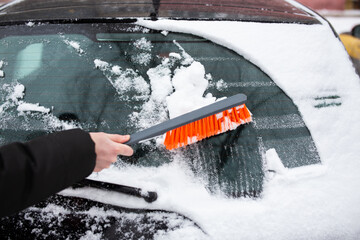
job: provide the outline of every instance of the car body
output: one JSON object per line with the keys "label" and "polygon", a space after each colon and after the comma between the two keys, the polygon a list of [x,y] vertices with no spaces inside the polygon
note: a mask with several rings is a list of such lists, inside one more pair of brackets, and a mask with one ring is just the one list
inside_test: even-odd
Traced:
{"label": "car body", "polygon": [[[130,134],[168,119],[172,111],[233,95],[240,92],[248,95],[247,105],[253,115],[253,123],[241,126],[234,130],[174,151],[168,151],[163,147],[161,137],[134,146],[135,154],[129,158],[122,157],[110,168],[88,178],[100,182],[129,185],[144,191],[156,191],[158,196],[156,201],[149,203],[140,198],[114,191],[112,187],[74,186],[16,215],[1,219],[0,235],[12,238],[36,238],[155,239],[159,238],[182,239],[236,239],[240,236],[246,239],[287,238],[339,238],[356,235],[359,223],[355,223],[345,230],[330,220],[319,223],[319,219],[350,216],[355,220],[359,211],[350,214],[348,208],[334,209],[343,199],[333,197],[333,193],[348,194],[358,182],[353,180],[348,188],[343,186],[346,179],[338,179],[338,173],[351,176],[358,166],[353,157],[359,153],[358,143],[353,142],[360,130],[353,125],[359,118],[359,111],[351,112],[351,105],[358,103],[359,82],[354,70],[336,34],[322,17],[294,1],[217,1],[213,0],[191,1],[28,1],[16,1],[0,7],[1,108],[1,144],[17,141],[25,141],[47,133],[77,127],[90,131]],[[172,106],[169,99],[180,91],[183,95]],[[357,193],[344,202],[352,204],[360,199]],[[347,161],[348,167],[342,168],[341,161]]]}
{"label": "car body", "polygon": [[350,33],[340,33],[339,36],[347,51],[352,60],[353,63],[358,73],[359,73],[360,69],[360,38],[359,40],[360,35],[359,33],[360,27],[359,25],[355,25],[357,26],[354,26]]}

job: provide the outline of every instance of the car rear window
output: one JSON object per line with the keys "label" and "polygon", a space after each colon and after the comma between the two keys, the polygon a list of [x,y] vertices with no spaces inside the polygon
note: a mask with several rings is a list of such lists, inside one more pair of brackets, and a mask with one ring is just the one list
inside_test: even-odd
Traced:
{"label": "car rear window", "polygon": [[308,130],[297,108],[292,101],[274,82],[271,78],[255,65],[233,51],[196,36],[178,33],[154,31],[132,24],[44,24],[28,23],[28,25],[4,27],[0,27],[0,116],[0,143],[4,144],[14,141],[25,141],[44,134],[69,128],[80,127],[88,131],[102,131],[111,133],[130,134],[169,119],[166,102],[154,93],[166,87],[154,84],[154,73],[158,79],[165,75],[172,77],[175,71],[181,67],[186,68],[195,60],[204,66],[208,85],[204,95],[209,94],[217,98],[232,96],[238,93],[244,93],[248,96],[247,106],[253,114],[254,121],[237,129],[174,151],[168,151],[154,139],[135,146],[135,154],[131,157],[121,157],[115,165],[120,169],[129,164],[141,167],[155,167],[169,162],[180,156],[185,163],[189,164],[198,177],[203,179],[209,191],[234,197],[245,196],[257,196],[261,193],[264,179],[264,157],[267,150],[274,148],[282,161],[285,167],[292,168],[321,162],[316,147]]}

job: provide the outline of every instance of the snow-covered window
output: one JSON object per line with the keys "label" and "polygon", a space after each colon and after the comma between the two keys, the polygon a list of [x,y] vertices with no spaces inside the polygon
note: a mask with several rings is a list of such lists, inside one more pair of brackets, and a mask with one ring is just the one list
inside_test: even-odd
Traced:
{"label": "snow-covered window", "polygon": [[[291,168],[320,162],[315,146],[302,118],[292,101],[263,71],[243,57],[228,49],[202,38],[184,34],[153,31],[130,24],[97,24],[51,25],[42,24],[31,26],[19,26],[0,29],[0,96],[1,100],[0,113],[0,139],[2,143],[29,139],[48,132],[77,127],[90,131],[102,131],[113,133],[130,134],[166,120],[174,114],[180,113],[189,105],[197,106],[206,104],[216,99],[242,93],[248,96],[247,105],[254,117],[254,122],[240,127],[233,131],[222,134],[172,152],[166,150],[161,143],[161,137],[135,146],[135,155],[130,158],[123,158],[116,163],[119,168],[127,164],[133,164],[137,166],[157,166],[167,163],[180,156],[184,162],[188,163],[197,175],[205,180],[207,188],[213,192],[221,191],[230,196],[257,195],[261,192],[264,177],[263,164],[265,153],[268,149],[275,149],[284,166]],[[174,97],[175,93],[181,97]]]}

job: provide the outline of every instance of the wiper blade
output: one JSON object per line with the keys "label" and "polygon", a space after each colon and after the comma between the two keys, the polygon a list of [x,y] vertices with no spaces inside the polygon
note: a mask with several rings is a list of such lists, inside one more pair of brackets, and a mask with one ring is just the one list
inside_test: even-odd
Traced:
{"label": "wiper blade", "polygon": [[143,189],[130,186],[128,186],[116,184],[104,182],[91,180],[89,179],[84,179],[79,182],[72,185],[71,187],[74,188],[90,187],[104,190],[113,191],[120,193],[126,194],[137,197],[142,198],[147,202],[150,203],[156,201],[158,196],[156,192],[152,191],[144,191]]}

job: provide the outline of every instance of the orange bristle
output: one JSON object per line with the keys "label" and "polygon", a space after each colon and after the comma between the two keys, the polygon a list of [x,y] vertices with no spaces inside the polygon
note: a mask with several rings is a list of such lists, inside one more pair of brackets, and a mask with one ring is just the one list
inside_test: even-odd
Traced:
{"label": "orange bristle", "polygon": [[212,115],[172,130],[166,133],[164,144],[169,150],[183,146],[194,143],[203,139],[209,137],[234,129],[240,125],[247,123],[252,121],[251,113],[244,104],[233,108],[222,112],[218,114]]}

